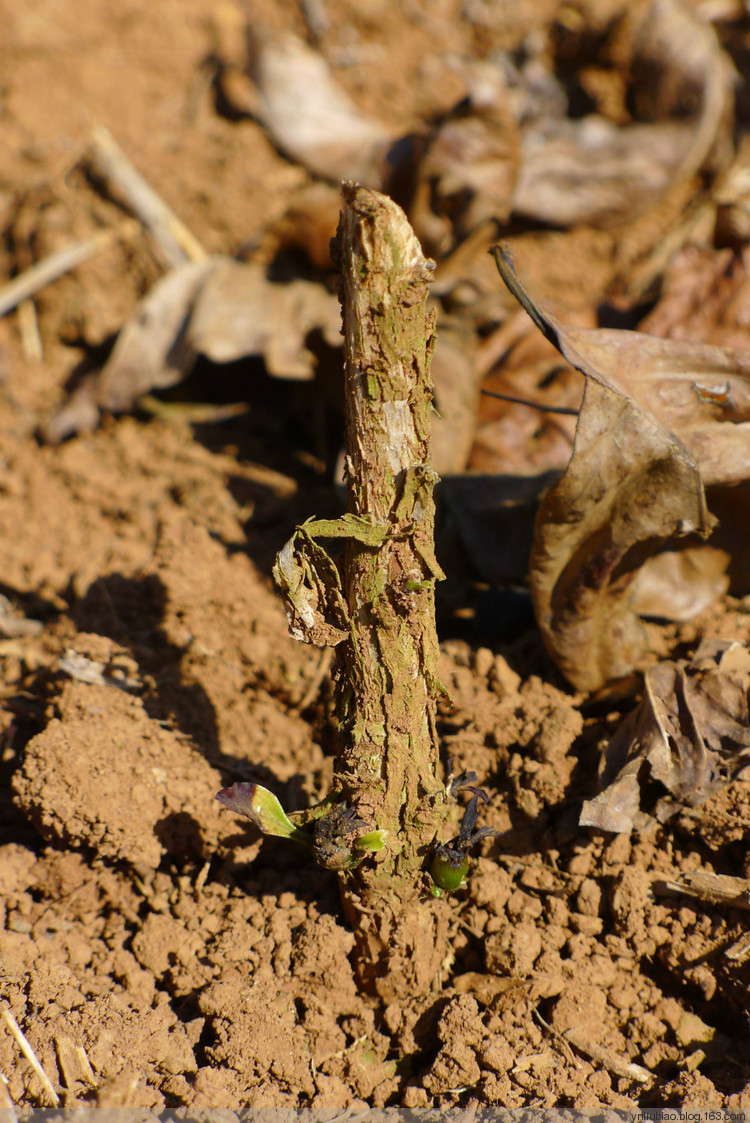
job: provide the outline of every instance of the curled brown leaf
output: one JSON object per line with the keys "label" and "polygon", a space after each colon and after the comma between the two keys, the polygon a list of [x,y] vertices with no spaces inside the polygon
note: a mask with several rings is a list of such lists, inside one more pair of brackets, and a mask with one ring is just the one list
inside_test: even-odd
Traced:
{"label": "curled brown leaf", "polygon": [[624,381],[634,362],[645,373],[654,354],[663,355],[678,344],[626,332],[568,328],[534,301],[519,280],[508,253],[499,247],[494,254],[504,280],[541,330],[572,365],[587,377],[572,457],[564,474],[543,499],[537,516],[531,562],[531,587],[537,618],[545,644],[560,669],[577,689],[595,691],[629,676],[647,652],[647,639],[634,602],[634,582],[642,565],[666,540],[691,534],[708,535],[711,525],[699,468],[677,436],[639,402]]}

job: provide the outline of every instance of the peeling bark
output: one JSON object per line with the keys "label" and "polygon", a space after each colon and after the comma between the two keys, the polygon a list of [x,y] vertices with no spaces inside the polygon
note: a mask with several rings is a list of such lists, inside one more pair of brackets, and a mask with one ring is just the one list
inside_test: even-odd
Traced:
{"label": "peeling bark", "polygon": [[434,555],[434,484],[437,478],[429,466],[432,395],[429,367],[434,341],[434,314],[426,309],[432,263],[426,260],[403,212],[390,199],[360,187],[345,184],[343,209],[335,245],[343,279],[346,392],[347,479],[350,513],[390,528],[385,541],[377,549],[349,540],[343,585],[352,624],[351,641],[339,649],[340,682],[349,703],[338,775],[360,818],[389,831],[389,843],[375,862],[368,862],[350,875],[343,893],[356,934],[360,973],[387,999],[423,992],[437,973],[446,950],[446,905],[426,899],[421,869],[445,812],[445,795],[438,777],[439,749],[435,725],[438,650],[434,606],[434,581],[443,577]]}
{"label": "peeling bark", "polygon": [[[345,184],[343,209],[334,247],[341,271],[345,354],[348,513],[340,519],[305,523],[279,557],[275,574],[286,594],[294,634],[320,644],[336,644],[341,741],[335,779],[336,807],[316,821],[318,861],[341,872],[344,905],[356,936],[356,964],[361,983],[390,1003],[426,992],[438,975],[448,949],[448,905],[430,897],[425,862],[446,812],[446,795],[439,777],[439,749],[435,723],[438,651],[434,606],[434,582],[443,576],[434,555],[434,473],[429,465],[432,394],[429,366],[434,342],[434,315],[427,310],[431,268],[402,210],[388,198],[358,185]],[[375,829],[387,831],[386,847],[363,860],[356,850],[357,836]],[[339,573],[332,571],[317,539],[346,538],[345,559]]]}

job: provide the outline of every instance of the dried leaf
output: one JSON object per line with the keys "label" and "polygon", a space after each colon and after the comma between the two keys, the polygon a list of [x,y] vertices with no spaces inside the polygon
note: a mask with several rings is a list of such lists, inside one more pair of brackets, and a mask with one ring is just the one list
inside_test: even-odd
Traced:
{"label": "dried leaf", "polygon": [[731,484],[745,480],[750,472],[750,352],[685,341],[658,338],[644,333],[611,329],[590,330],[557,326],[560,348],[572,364],[586,374],[593,371],[644,410],[655,422],[675,435],[698,468],[704,485]]}
{"label": "dried leaf", "polygon": [[262,355],[269,373],[281,378],[308,379],[314,375],[314,358],[305,348],[305,339],[312,330],[319,329],[330,346],[341,345],[341,315],[338,300],[321,285],[300,279],[282,285],[269,281],[262,266],[237,262],[230,259],[217,259],[214,271],[200,294],[187,329],[187,337],[192,350],[220,363],[232,361],[247,355]]}
{"label": "dried leaf", "polygon": [[[594,114],[578,120],[538,116],[523,129],[521,166],[513,200],[516,213],[558,226],[620,220],[643,208],[678,180],[688,178],[702,167],[723,125],[730,92],[730,73],[712,29],[679,0],[655,0],[649,5],[636,5],[625,15],[625,26],[616,27],[618,55],[630,53],[630,59],[618,58],[619,66],[629,65],[637,122],[623,127]],[[686,105],[697,106],[693,115],[685,115]],[[630,38],[629,50],[624,50],[624,40]]]}
{"label": "dried leaf", "polygon": [[[663,540],[692,533],[707,535],[710,525],[701,479],[695,464],[679,440],[616,384],[615,377],[639,352],[636,340],[647,352],[652,343],[667,348],[676,344],[624,332],[569,329],[534,303],[516,276],[510,258],[498,249],[495,256],[503,278],[542,331],[587,379],[572,456],[566,472],[544,497],[537,516],[531,564],[531,587],[538,623],[548,650],[565,675],[577,689],[593,691],[629,676],[647,651],[647,638],[633,604],[633,582],[641,565]],[[626,356],[622,357],[623,336]]]}
{"label": "dried leaf", "polygon": [[186,325],[199,294],[215,268],[216,260],[211,258],[204,261],[178,266],[157,281],[149,292],[138,304],[119,334],[111,356],[100,373],[97,385],[97,402],[103,408],[114,411],[127,410],[143,394],[153,389],[170,387],[178,383],[191,369],[196,357],[186,337]]}
{"label": "dried leaf", "polygon": [[520,171],[513,198],[515,214],[560,227],[621,220],[658,195],[674,182],[691,135],[685,125],[633,125],[622,129],[603,118],[590,116],[581,120],[563,120],[544,124],[526,132],[523,139]]}
{"label": "dried leaf", "polygon": [[293,35],[273,35],[268,33],[255,35],[249,69],[260,94],[260,117],[271,138],[282,152],[314,173],[333,180],[354,179],[365,185],[379,186],[382,178],[381,162],[394,137],[384,125],[365,116],[336,81],[325,58],[318,52]]}
{"label": "dried leaf", "polygon": [[631,586],[641,564],[663,538],[694,532],[706,533],[709,525],[700,477],[679,443],[621,395],[589,379],[586,386],[573,455],[564,476],[543,499],[537,518],[531,564],[531,588],[538,620],[548,649],[564,674],[577,689],[594,691],[628,676],[648,651],[647,638],[632,603]]}
{"label": "dried leaf", "polygon": [[727,572],[731,557],[726,551],[705,545],[678,550],[666,550],[646,560],[635,579],[631,604],[633,610],[640,616],[662,618],[677,621],[689,620],[727,592],[731,580]]}
{"label": "dried leaf", "polygon": [[98,375],[85,381],[47,427],[48,439],[57,440],[95,424],[98,407],[116,412],[130,409],[138,399],[153,389],[171,387],[187,377],[200,353],[221,364],[251,355],[262,355],[271,375],[294,379],[312,379],[315,359],[304,347],[308,334],[317,328],[332,347],[341,344],[339,301],[320,285],[300,279],[287,284],[271,283],[260,265],[242,263],[220,256],[178,267],[159,280],[137,306],[121,331],[109,359]]}
{"label": "dried leaf", "polygon": [[301,526],[279,553],[273,569],[274,579],[286,602],[290,635],[299,641],[322,647],[335,646],[349,636],[349,618],[341,587],[338,570],[329,556]]}
{"label": "dried leaf", "polygon": [[696,807],[733,780],[750,762],[750,716],[747,705],[750,688],[750,649],[736,642],[710,641],[702,645],[690,662],[662,662],[645,673],[643,702],[627,717],[612,739],[605,753],[601,794],[584,804],[580,824],[618,832],[643,829],[656,821],[663,822],[683,807]]}

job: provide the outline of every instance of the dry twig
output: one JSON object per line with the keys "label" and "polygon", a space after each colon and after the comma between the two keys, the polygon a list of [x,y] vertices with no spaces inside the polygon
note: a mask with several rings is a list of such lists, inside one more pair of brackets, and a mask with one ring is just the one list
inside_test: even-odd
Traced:
{"label": "dry twig", "polygon": [[49,284],[80,265],[106,248],[118,239],[132,237],[138,228],[131,220],[115,228],[101,231],[90,238],[76,242],[48,256],[28,269],[8,283],[0,292],[0,316],[4,315],[40,291]]}
{"label": "dry twig", "polygon": [[33,1050],[14,1017],[8,1008],[3,1008],[0,1015],[15,1039],[23,1055],[32,1067],[45,1093],[54,1107],[59,1107],[60,1100],[51,1082],[44,1071]]}
{"label": "dry twig", "polygon": [[197,239],[138,171],[133,166],[106,129],[100,127],[94,130],[87,157],[88,167],[92,175],[103,183],[114,198],[124,203],[148,231],[157,245],[160,259],[166,267],[174,267],[188,260],[196,262],[206,259],[207,254]]}
{"label": "dry twig", "polygon": [[643,1067],[627,1060],[613,1051],[596,1042],[591,1041],[573,1027],[564,1032],[563,1037],[580,1052],[605,1068],[619,1076],[644,1084],[651,1082],[654,1078],[653,1074]]}
{"label": "dry twig", "polygon": [[686,871],[673,879],[661,879],[653,885],[655,893],[673,896],[687,896],[707,903],[724,905],[733,908],[750,911],[750,880],[743,878],[726,875],[721,875],[705,870]]}

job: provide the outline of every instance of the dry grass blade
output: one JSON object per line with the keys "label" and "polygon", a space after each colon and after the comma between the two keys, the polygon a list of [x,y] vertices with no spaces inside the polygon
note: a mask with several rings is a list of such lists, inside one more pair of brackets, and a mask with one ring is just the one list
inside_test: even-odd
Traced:
{"label": "dry grass blade", "polygon": [[88,167],[93,176],[101,181],[118,201],[122,201],[143,224],[157,243],[163,263],[167,266],[175,266],[187,261],[201,261],[208,255],[195,237],[139,172],[132,165],[106,129],[97,127],[94,131],[88,155]]}
{"label": "dry grass blade", "polygon": [[0,1011],[0,1015],[16,1041],[22,1053],[33,1069],[45,1093],[53,1107],[59,1107],[60,1100],[51,1082],[48,1078],[29,1043],[9,1009],[4,1008]]}
{"label": "dry grass blade", "polygon": [[129,221],[114,229],[101,231],[90,238],[71,244],[45,258],[8,283],[0,292],[0,316],[6,314],[53,282],[102,251],[119,238],[132,238],[138,231],[137,224]]}

